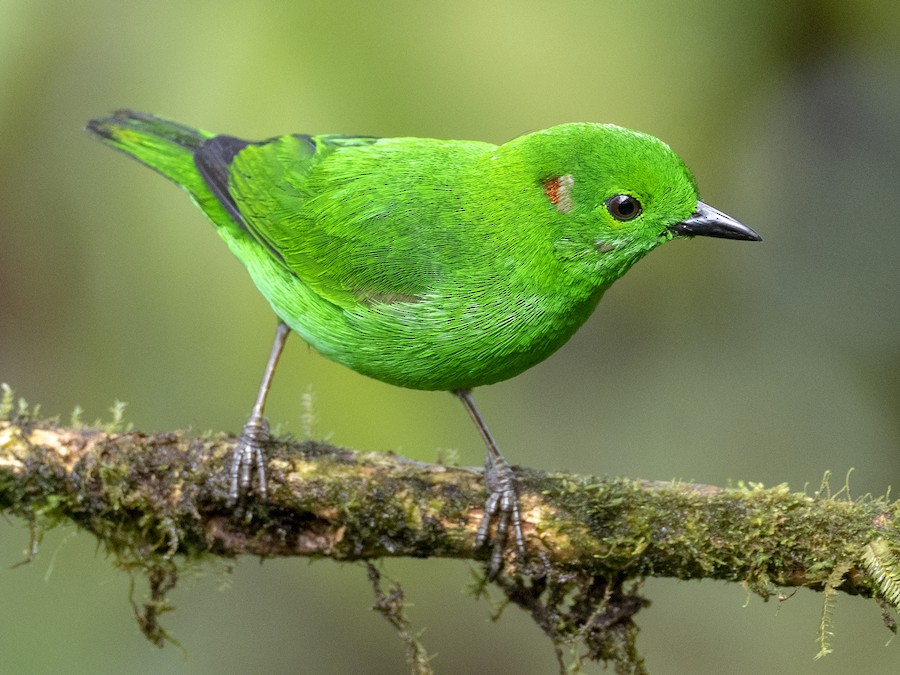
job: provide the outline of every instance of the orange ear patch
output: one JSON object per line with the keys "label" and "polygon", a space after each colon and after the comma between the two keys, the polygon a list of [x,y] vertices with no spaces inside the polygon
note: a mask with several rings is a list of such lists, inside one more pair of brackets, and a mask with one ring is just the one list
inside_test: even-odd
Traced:
{"label": "orange ear patch", "polygon": [[559,178],[551,178],[544,183],[544,190],[550,202],[555,205],[559,202]]}
{"label": "orange ear patch", "polygon": [[567,174],[562,176],[551,178],[547,180],[543,183],[544,191],[550,203],[554,205],[559,212],[565,214],[570,212],[574,206],[571,194],[571,190],[574,185],[574,176]]}

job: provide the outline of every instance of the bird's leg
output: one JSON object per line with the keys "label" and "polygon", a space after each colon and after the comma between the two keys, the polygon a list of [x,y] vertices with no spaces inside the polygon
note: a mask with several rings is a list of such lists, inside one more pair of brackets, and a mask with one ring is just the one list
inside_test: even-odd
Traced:
{"label": "bird's leg", "polygon": [[485,484],[488,494],[483,516],[476,535],[475,546],[479,548],[489,541],[489,532],[491,521],[497,518],[497,529],[490,560],[489,577],[494,578],[499,573],[507,537],[511,525],[517,553],[521,558],[525,557],[524,537],[522,532],[521,513],[515,475],[500,451],[475,404],[469,389],[461,389],[453,392],[464,405],[485,443],[487,450],[485,461]]}
{"label": "bird's leg", "polygon": [[264,414],[264,408],[275,370],[290,330],[286,324],[279,320],[274,341],[254,406],[250,416],[244,425],[238,442],[235,448],[230,473],[230,481],[229,499],[235,503],[241,493],[248,491],[251,483],[251,468],[255,464],[258,479],[258,493],[264,498],[266,493],[265,457],[262,446],[269,440],[269,426]]}

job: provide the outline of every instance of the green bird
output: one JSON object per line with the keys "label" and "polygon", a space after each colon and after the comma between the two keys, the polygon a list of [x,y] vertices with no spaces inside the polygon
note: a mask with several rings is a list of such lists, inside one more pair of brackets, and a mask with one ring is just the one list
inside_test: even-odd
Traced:
{"label": "green bird", "polygon": [[289,331],[294,331],[325,356],[360,373],[397,386],[453,392],[467,409],[487,447],[485,481],[488,495],[475,543],[480,548],[492,540],[491,573],[497,574],[510,532],[519,557],[525,554],[516,478],[475,405],[470,390],[516,376],[557,351],[587,319],[608,287],[648,252],[670,239],[700,235],[754,241],[762,239],[753,230],[699,200],[695,180],[684,163],[662,140],[611,124],[570,123],[531,133],[499,146],[483,142],[406,138],[291,134],[256,142],[205,132],[147,114],[122,110],[86,125],[103,142],[126,153],[185,189],[243,264],[279,319],[276,336],[256,401],[235,450],[229,476],[231,500],[250,488],[253,468],[263,497],[266,491],[264,445],[270,436],[263,410],[274,371]]}

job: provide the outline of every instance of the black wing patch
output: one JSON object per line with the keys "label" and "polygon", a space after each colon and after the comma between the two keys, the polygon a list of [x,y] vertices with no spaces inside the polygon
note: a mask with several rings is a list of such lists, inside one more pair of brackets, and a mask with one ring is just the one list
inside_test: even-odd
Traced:
{"label": "black wing patch", "polygon": [[205,140],[194,153],[194,161],[201,176],[215,197],[226,210],[238,226],[256,241],[264,246],[280,263],[285,264],[282,255],[267,241],[246,223],[229,189],[229,177],[231,164],[239,152],[250,145],[261,145],[268,141],[252,142],[225,135],[221,135]]}
{"label": "black wing patch", "polygon": [[203,142],[194,154],[194,160],[200,174],[216,198],[223,206],[242,229],[247,230],[237,205],[229,191],[228,184],[231,163],[236,155],[251,143],[243,140],[228,136],[217,136]]}

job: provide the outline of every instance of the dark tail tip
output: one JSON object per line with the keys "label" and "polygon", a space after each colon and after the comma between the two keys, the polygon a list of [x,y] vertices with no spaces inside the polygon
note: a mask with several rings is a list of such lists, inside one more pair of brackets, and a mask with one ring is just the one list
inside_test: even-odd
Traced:
{"label": "dark tail tip", "polygon": [[113,141],[117,141],[116,130],[123,129],[128,129],[143,133],[149,136],[165,139],[186,149],[193,151],[200,147],[205,139],[203,134],[192,128],[176,122],[128,109],[118,109],[109,116],[90,120],[86,125],[85,129],[99,138]]}
{"label": "dark tail tip", "polygon": [[130,121],[134,119],[141,119],[145,120],[150,116],[127,109],[119,109],[106,117],[89,120],[85,127],[86,130],[102,138],[113,139],[112,129],[119,127],[127,127],[131,126]]}

